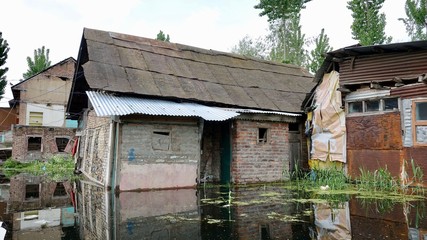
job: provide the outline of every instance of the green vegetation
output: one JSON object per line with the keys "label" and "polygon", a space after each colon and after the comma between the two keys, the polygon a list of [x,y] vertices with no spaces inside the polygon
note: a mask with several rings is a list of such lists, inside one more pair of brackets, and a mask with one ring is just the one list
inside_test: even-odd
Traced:
{"label": "green vegetation", "polygon": [[35,176],[41,176],[43,175],[52,180],[58,181],[59,180],[72,180],[77,178],[74,174],[74,163],[73,159],[69,156],[55,156],[50,159],[46,161],[38,161],[38,160],[26,163],[22,163],[11,159],[6,160],[1,167],[1,169],[6,176],[7,177],[11,177],[18,174],[23,173],[27,173],[31,174]]}

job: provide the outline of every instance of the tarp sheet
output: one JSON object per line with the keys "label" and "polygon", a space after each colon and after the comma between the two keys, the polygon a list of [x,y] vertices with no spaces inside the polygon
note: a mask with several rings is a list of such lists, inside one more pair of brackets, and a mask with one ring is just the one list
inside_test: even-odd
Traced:
{"label": "tarp sheet", "polygon": [[315,106],[313,111],[311,139],[311,159],[316,159],[322,161],[339,161],[345,163],[346,161],[346,144],[345,111],[341,108],[342,104],[341,93],[337,90],[339,86],[339,73],[333,70],[330,74],[325,74],[322,81],[318,86],[315,92],[314,102]]}

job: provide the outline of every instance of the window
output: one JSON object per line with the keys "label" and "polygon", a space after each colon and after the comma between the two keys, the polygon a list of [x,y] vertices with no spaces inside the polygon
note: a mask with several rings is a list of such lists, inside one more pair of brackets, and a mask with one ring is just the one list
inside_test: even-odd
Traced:
{"label": "window", "polygon": [[414,101],[413,106],[413,124],[414,128],[413,131],[414,141],[415,145],[427,145],[427,101]]}
{"label": "window", "polygon": [[32,126],[42,126],[43,124],[43,112],[30,112],[29,115],[29,125]]}
{"label": "window", "polygon": [[55,139],[58,150],[58,152],[64,152],[65,149],[69,141],[69,139],[67,138],[58,138],[60,137],[56,138]]}
{"label": "window", "polygon": [[299,132],[299,124],[297,123],[289,123],[289,131],[292,132]]}
{"label": "window", "polygon": [[171,140],[170,135],[170,131],[167,131],[162,130],[158,131],[153,131],[152,138],[152,148],[153,150],[157,150],[168,151],[170,148]]}
{"label": "window", "polygon": [[259,128],[258,131],[258,143],[267,143],[268,141],[268,129],[266,128]]}
{"label": "window", "polygon": [[37,199],[39,198],[39,185],[37,184],[27,184],[25,190],[25,198],[26,200]]}
{"label": "window", "polygon": [[56,186],[53,196],[55,197],[66,196],[67,194],[67,193],[64,186],[62,182],[60,182],[56,184]]}
{"label": "window", "polygon": [[365,113],[373,113],[377,112],[380,113],[392,111],[395,111],[399,109],[399,103],[398,98],[385,98],[381,99],[372,99],[358,100],[346,103],[348,108],[347,112],[348,114]]}
{"label": "window", "polygon": [[42,138],[40,137],[28,137],[28,145],[27,150],[30,151],[41,151],[41,142]]}

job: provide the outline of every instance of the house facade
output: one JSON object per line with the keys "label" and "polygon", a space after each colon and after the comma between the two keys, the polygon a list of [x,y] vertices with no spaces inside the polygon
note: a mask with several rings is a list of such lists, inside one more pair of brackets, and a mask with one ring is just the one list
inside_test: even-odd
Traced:
{"label": "house facade", "polygon": [[69,118],[79,119],[78,167],[89,178],[98,184],[124,191],[139,189],[161,189],[191,187],[203,182],[239,183],[271,182],[284,180],[293,166],[303,164],[305,149],[303,129],[303,113],[299,107],[313,85],[311,75],[301,68],[291,65],[273,63],[232,54],[197,48],[175,43],[168,43],[130,35],[84,28],[76,71],[82,73],[75,76],[68,106]]}
{"label": "house facade", "polygon": [[71,147],[73,139],[75,135],[75,129],[71,128],[67,128],[66,111],[65,111],[68,99],[71,89],[71,85],[76,63],[75,59],[70,57],[11,87],[14,99],[8,102],[17,115],[17,122],[11,126],[13,139],[12,152],[12,158],[19,161],[25,161],[40,160],[49,158],[56,154],[68,154]]}
{"label": "house facade", "polygon": [[[347,163],[347,169],[350,176],[359,176],[360,169],[374,171],[380,168],[387,169],[396,177],[400,178],[403,182],[414,183],[412,168],[412,163],[425,171],[427,167],[425,160],[427,152],[427,41],[410,42],[370,46],[352,46],[329,52],[321,68],[314,78],[318,84],[312,92],[312,99],[306,102],[306,109],[314,115],[317,113],[324,114],[320,105],[322,99],[315,96],[320,96],[323,92],[328,91],[339,96],[341,106],[330,114],[335,120],[325,125],[345,125],[345,136],[340,146],[344,145],[344,163]],[[313,157],[314,149],[319,149],[312,137],[311,148],[311,158],[321,161],[326,161],[324,159]],[[337,149],[330,149],[331,154],[338,154]],[[325,137],[326,141],[332,141],[337,138]],[[328,88],[321,88],[322,85],[333,86]],[[345,114],[345,118],[337,117]],[[331,75],[337,76],[332,80]],[[336,84],[330,83],[336,80]],[[424,174],[424,181],[427,179]]]}

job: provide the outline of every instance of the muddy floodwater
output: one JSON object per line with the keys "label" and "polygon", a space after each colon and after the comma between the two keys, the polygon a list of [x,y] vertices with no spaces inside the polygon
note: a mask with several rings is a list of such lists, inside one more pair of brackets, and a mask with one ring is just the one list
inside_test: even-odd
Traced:
{"label": "muddy floodwater", "polygon": [[344,194],[338,195],[301,192],[280,184],[268,185],[229,187],[210,185],[202,186],[198,189],[189,189],[135,192],[124,192],[117,194],[87,181],[67,182],[57,182],[27,175],[18,175],[7,181],[3,180],[0,186],[0,205],[2,228],[6,233],[5,239],[165,239],[288,239],[411,239],[415,240],[427,239],[427,221],[426,200],[405,202],[364,198]]}

